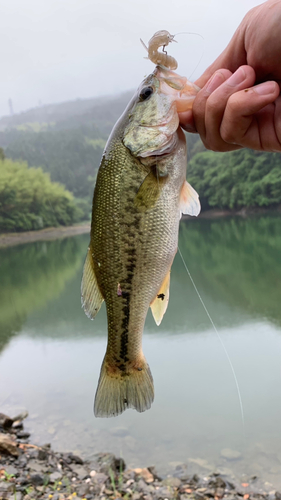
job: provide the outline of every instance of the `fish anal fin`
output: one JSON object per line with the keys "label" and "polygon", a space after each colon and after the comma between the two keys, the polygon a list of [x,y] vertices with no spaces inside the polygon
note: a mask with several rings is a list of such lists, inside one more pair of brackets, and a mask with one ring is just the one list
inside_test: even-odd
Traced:
{"label": "fish anal fin", "polygon": [[90,319],[94,319],[100,308],[104,299],[103,298],[98,286],[98,285],[94,270],[92,254],[90,247],[88,249],[83,271],[82,281],[81,286],[81,298],[82,306],[86,314]]}
{"label": "fish anal fin", "polygon": [[169,298],[170,275],[170,268],[155,298],[151,303],[150,305],[153,316],[156,323],[159,326],[165,313],[167,309]]}
{"label": "fish anal fin", "polygon": [[162,176],[158,175],[157,169],[155,173],[153,169],[145,178],[139,188],[134,200],[135,205],[140,211],[144,211],[153,207],[156,203],[160,195],[162,187],[167,180],[168,176],[166,175]]}
{"label": "fish anal fin", "polygon": [[180,196],[180,211],[181,213],[186,214],[193,216],[198,216],[200,212],[201,208],[200,202],[199,200],[199,196],[192,186],[186,181],[184,181],[181,191]]}
{"label": "fish anal fin", "polygon": [[101,369],[100,376],[96,393],[94,407],[94,412],[96,417],[113,417],[123,413],[126,409],[131,408],[135,409],[139,412],[143,412],[151,407],[154,397],[154,392],[153,379],[148,365],[143,355],[140,363],[136,367],[132,367],[125,372],[121,372],[119,368],[109,365],[106,354]]}

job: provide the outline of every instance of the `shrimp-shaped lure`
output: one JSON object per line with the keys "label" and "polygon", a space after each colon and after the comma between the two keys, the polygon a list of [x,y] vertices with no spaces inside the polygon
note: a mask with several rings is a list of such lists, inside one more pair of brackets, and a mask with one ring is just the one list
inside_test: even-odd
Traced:
{"label": "shrimp-shaped lure", "polygon": [[[147,59],[151,60],[154,64],[163,66],[168,69],[172,70],[176,70],[178,65],[176,59],[171,56],[169,56],[165,50],[165,48],[170,42],[174,41],[174,35],[171,35],[167,30],[162,30],[155,33],[149,41],[148,48],[140,38],[140,40],[143,45],[147,51],[148,55]],[[163,52],[158,52],[158,48],[162,46],[163,48]]]}

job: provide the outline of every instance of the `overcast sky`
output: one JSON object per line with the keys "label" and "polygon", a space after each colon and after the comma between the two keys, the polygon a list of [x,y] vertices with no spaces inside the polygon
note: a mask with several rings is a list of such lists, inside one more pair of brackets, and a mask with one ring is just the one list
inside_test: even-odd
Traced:
{"label": "overcast sky", "polygon": [[[116,93],[137,87],[145,75],[153,69],[152,63],[144,59],[145,51],[140,42],[140,36],[146,43],[157,30],[166,29],[172,34],[185,31],[196,32],[203,36],[204,40],[197,36],[177,35],[178,44],[169,45],[169,53],[177,58],[179,65],[178,72],[194,80],[215,58],[225,47],[242,18],[249,9],[263,2],[255,0],[0,0],[0,116],[9,114],[8,99],[12,99],[14,111],[19,112],[43,104]],[[194,74],[194,70],[202,56],[201,62]]]}

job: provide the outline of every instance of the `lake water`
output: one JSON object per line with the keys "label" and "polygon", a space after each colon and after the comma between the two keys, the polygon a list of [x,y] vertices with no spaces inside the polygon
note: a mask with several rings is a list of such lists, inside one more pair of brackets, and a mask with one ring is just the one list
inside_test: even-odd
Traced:
{"label": "lake water", "polygon": [[[106,346],[106,317],[104,306],[93,322],[86,317],[80,306],[80,285],[82,268],[89,237],[85,235],[49,242],[37,242],[0,250],[0,411],[13,415],[26,407],[30,414],[24,427],[31,431],[33,443],[51,442],[56,450],[74,451],[87,458],[100,451],[109,451],[122,456],[129,466],[155,466],[163,474],[180,462],[187,463],[191,471],[208,473],[212,470],[231,471],[240,478],[255,474],[267,479],[275,488],[281,488],[281,218],[274,215],[244,218],[186,220],[181,223],[179,245],[187,265],[231,359],[240,388],[244,414],[244,427],[235,381],[225,352],[196,293],[179,255],[175,259],[171,276],[171,297],[167,312],[160,326],[156,326],[149,311],[144,332],[144,352],[152,370],[155,386],[155,400],[150,410],[142,414],[129,410],[114,419],[95,419],[92,409],[100,368]],[[220,455],[224,447],[241,452],[240,459],[230,461]]]}

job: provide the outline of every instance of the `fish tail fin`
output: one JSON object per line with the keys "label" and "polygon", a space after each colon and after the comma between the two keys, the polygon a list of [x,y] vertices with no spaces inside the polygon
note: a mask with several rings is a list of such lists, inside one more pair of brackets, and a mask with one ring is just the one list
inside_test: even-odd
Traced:
{"label": "fish tail fin", "polygon": [[111,417],[119,415],[129,408],[135,409],[139,412],[143,412],[151,407],[154,397],[154,391],[153,380],[149,366],[143,356],[140,363],[136,363],[136,366],[131,367],[125,371],[122,371],[116,367],[109,364],[106,354],[101,369],[100,376],[96,393],[94,407],[94,413],[96,417]]}

